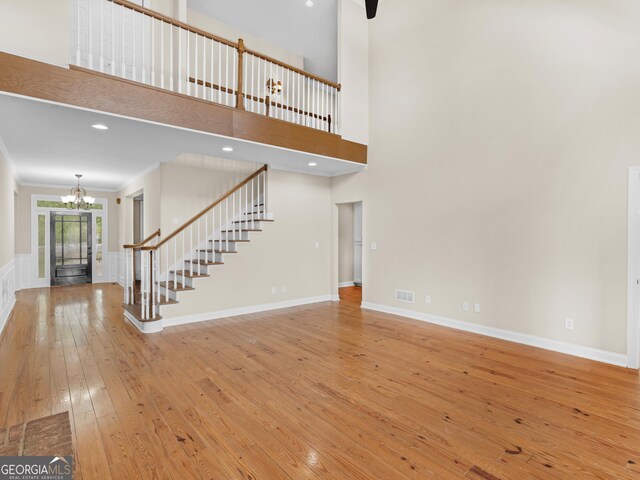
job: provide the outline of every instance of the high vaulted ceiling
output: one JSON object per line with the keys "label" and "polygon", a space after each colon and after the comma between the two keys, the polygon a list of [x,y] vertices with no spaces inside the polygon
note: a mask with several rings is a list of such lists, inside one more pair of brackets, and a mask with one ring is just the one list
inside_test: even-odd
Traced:
{"label": "high vaulted ceiling", "polygon": [[235,0],[231,2],[227,0],[188,0],[188,7],[214,18],[226,24],[270,42],[292,53],[303,56],[305,60],[305,70],[333,81],[337,81],[337,0],[313,0],[315,6],[307,7],[304,0]]}

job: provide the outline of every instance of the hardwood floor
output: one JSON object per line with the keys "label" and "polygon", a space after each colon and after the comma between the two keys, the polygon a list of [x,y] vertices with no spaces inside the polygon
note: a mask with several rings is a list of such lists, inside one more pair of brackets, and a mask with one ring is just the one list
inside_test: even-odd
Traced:
{"label": "hardwood floor", "polygon": [[537,349],[360,309],[341,302],[319,304],[171,328],[146,337],[123,320],[119,285],[61,287],[19,292],[16,308],[0,340],[0,428],[69,409],[79,478],[244,479],[555,479],[640,479],[640,381],[636,372]]}
{"label": "hardwood floor", "polygon": [[346,304],[350,304],[353,306],[360,307],[362,300],[362,286],[352,286],[350,287],[345,287],[339,288],[339,296],[340,302]]}

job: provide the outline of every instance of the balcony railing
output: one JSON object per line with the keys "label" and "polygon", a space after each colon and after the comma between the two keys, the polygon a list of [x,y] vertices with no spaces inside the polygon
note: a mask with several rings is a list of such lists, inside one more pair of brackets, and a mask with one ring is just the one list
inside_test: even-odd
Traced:
{"label": "balcony railing", "polygon": [[134,4],[121,0],[74,0],[70,57],[72,64],[182,94],[336,134],[340,133],[339,110],[340,85],[309,73],[247,48],[241,38],[236,42],[225,39]]}

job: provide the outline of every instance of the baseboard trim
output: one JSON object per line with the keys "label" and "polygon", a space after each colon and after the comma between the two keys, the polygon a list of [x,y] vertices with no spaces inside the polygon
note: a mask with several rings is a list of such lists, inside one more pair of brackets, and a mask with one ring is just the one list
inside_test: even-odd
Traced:
{"label": "baseboard trim", "polygon": [[333,296],[327,295],[282,301],[266,304],[228,309],[170,318],[162,318],[163,326],[168,327],[219,319],[269,311],[324,302],[331,301]]}
{"label": "baseboard trim", "polygon": [[351,287],[355,286],[355,285],[354,281],[348,281],[346,282],[342,282],[338,284],[339,289],[340,288]]}
{"label": "baseboard trim", "polygon": [[626,355],[560,341],[477,324],[399,308],[385,305],[363,302],[361,308],[399,316],[482,335],[552,351],[623,367],[628,367],[628,360]]}

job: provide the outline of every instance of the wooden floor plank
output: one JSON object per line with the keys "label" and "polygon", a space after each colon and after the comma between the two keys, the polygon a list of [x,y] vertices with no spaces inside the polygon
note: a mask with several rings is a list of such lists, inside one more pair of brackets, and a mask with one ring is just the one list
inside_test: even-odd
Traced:
{"label": "wooden floor plank", "polygon": [[0,340],[0,430],[49,414],[69,410],[74,442],[76,478],[259,479],[439,479],[529,480],[583,478],[634,480],[640,478],[640,380],[636,372],[490,338],[360,309],[361,287],[340,289],[341,302],[325,303],[169,328],[158,334],[143,335],[122,317],[122,289],[116,285],[86,285],[21,291],[14,310]]}

